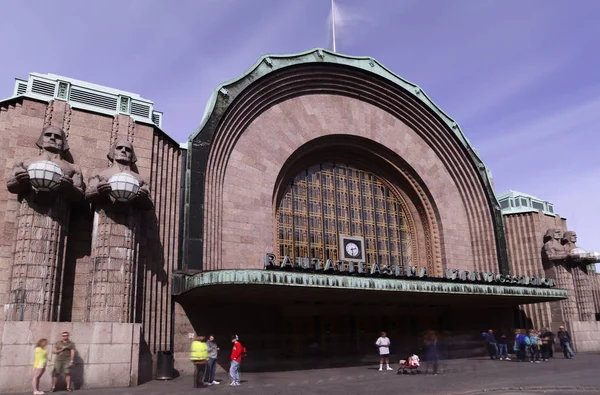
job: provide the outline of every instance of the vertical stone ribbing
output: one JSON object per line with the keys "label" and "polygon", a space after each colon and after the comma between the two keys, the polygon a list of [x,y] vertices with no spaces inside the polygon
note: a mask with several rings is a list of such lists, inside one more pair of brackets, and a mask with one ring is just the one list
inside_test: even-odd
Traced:
{"label": "vertical stone ribbing", "polygon": [[589,277],[587,267],[579,265],[571,268],[574,284],[576,301],[578,309],[578,318],[582,321],[591,321],[595,320],[594,312],[593,293],[592,284]]}
{"label": "vertical stone ribbing", "polygon": [[92,242],[92,263],[90,299],[88,322],[108,322],[131,323],[134,319],[137,270],[139,214],[134,209],[129,208],[121,212],[113,211],[108,212],[101,207],[95,212]]}
{"label": "vertical stone ribbing", "polygon": [[555,263],[554,267],[556,275],[555,280],[557,288],[568,290],[568,298],[560,302],[563,317],[563,321],[571,321],[578,318],[578,313],[573,276],[571,270],[564,261]]}
{"label": "vertical stone ribbing", "polygon": [[43,127],[46,127],[51,125],[52,124],[53,110],[54,101],[50,101],[47,106],[44,117]]}
{"label": "vertical stone ribbing", "polygon": [[14,258],[12,266],[10,282],[9,304],[5,307],[5,316],[7,320],[28,321],[53,321],[57,319],[59,314],[60,290],[64,262],[66,237],[68,229],[69,217],[69,206],[59,195],[50,202],[40,202],[36,200],[35,193],[31,192],[21,200],[17,219]]}

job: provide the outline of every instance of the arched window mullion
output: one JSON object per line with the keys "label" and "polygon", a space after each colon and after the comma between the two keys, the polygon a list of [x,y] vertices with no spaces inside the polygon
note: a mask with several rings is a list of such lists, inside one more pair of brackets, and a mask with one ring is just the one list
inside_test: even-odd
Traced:
{"label": "arched window mullion", "polygon": [[[349,211],[349,235],[357,236],[362,235],[369,244],[366,259],[367,263],[393,264],[397,262],[404,266],[410,264],[411,235],[404,220],[404,210],[398,199],[384,180],[371,173],[348,166],[342,166],[331,163],[306,168],[292,180],[277,213],[278,219],[279,250],[281,254],[289,254],[294,260],[301,257],[335,260],[339,258],[338,244],[340,232],[347,230],[341,222],[339,210],[343,207]],[[345,187],[339,183],[343,181],[347,183]],[[357,228],[353,232],[353,220]],[[343,193],[347,193],[347,198],[342,197]],[[291,229],[291,237],[287,236]],[[379,242],[383,243],[379,249]]]}

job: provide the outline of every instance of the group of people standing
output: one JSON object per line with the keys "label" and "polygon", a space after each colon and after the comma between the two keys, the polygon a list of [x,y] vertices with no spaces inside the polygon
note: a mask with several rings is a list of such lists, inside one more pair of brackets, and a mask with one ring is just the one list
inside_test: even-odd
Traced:
{"label": "group of people standing", "polygon": [[[210,334],[207,342],[205,336],[200,335],[191,343],[190,356],[191,360],[194,365],[194,375],[193,382],[194,388],[199,388],[205,386],[221,384],[215,380],[218,353],[220,349],[216,343],[214,335]],[[246,354],[246,348],[241,344],[237,335],[233,335],[231,340],[232,344],[232,350],[230,358],[230,386],[240,386],[240,366],[243,358]]]}
{"label": "group of people standing", "polygon": [[[554,345],[557,336],[565,358],[570,359],[574,358],[574,353],[571,346],[571,337],[568,331],[565,330],[564,326],[560,326],[557,335],[547,328],[540,331],[533,329],[528,330],[522,329],[516,329],[514,332],[514,339],[512,350],[516,355],[517,361],[522,362],[540,363],[548,360],[553,357]],[[505,333],[496,333],[491,329],[482,334],[485,341],[489,355],[491,359],[507,360],[511,360],[508,351],[508,339]]]}
{"label": "group of people standing", "polygon": [[[74,343],[70,341],[68,332],[63,332],[61,336],[61,340],[57,341],[54,346],[52,351],[56,356],[54,367],[52,374],[52,383],[51,392],[55,392],[59,377],[64,374],[68,392],[72,392],[70,370],[73,365],[75,356],[75,347]],[[32,380],[33,394],[38,395],[44,394],[44,392],[39,390],[39,382],[45,371],[49,360],[48,355],[47,347],[49,343],[45,337],[37,341],[34,353],[34,363],[33,367],[34,371]]]}

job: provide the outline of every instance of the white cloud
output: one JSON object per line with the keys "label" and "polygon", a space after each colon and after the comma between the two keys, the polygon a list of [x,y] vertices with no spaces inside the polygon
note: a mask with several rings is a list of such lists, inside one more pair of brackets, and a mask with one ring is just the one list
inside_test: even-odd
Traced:
{"label": "white cloud", "polygon": [[478,79],[472,79],[462,92],[468,95],[461,102],[461,106],[455,110],[455,116],[463,123],[479,116],[488,116],[492,113],[498,113],[502,104],[516,97],[533,86],[540,81],[547,78],[560,69],[571,59],[566,56],[562,56],[558,58],[543,58],[517,63],[510,69],[503,69],[480,75]]}
{"label": "white cloud", "polygon": [[[486,128],[485,133],[480,133],[481,138],[473,139],[475,147],[485,156],[501,156],[505,160],[512,160],[523,151],[531,151],[532,147],[555,146],[559,140],[567,145],[560,150],[579,148],[572,145],[575,138],[594,138],[600,123],[600,95],[565,106],[560,102],[553,106],[546,106],[543,113],[534,118],[533,113],[523,113],[518,116],[508,120],[501,118],[496,123],[492,123]],[[562,100],[567,103],[570,100]]]}

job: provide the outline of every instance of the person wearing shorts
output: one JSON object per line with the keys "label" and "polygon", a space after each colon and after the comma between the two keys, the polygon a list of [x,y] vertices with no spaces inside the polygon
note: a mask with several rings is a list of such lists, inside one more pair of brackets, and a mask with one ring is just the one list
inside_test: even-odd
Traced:
{"label": "person wearing shorts", "polygon": [[60,340],[56,342],[53,349],[53,353],[57,355],[54,366],[52,387],[51,392],[55,392],[55,389],[58,379],[61,375],[65,376],[66,383],[68,392],[72,392],[71,385],[70,369],[73,365],[75,354],[75,344],[69,340],[69,332],[63,332]]}
{"label": "person wearing shorts", "polygon": [[33,368],[34,368],[34,374],[32,379],[33,393],[35,395],[42,395],[45,393],[39,390],[39,383],[42,376],[44,374],[48,359],[46,347],[48,345],[48,341],[46,338],[42,338],[36,343],[36,347],[34,351],[35,357]]}
{"label": "person wearing shorts", "polygon": [[380,358],[380,364],[379,371],[383,371],[383,366],[384,360],[387,366],[385,370],[393,370],[389,364],[389,348],[391,344],[390,340],[387,336],[386,332],[382,332],[380,337],[377,339],[376,344],[379,350]]}

